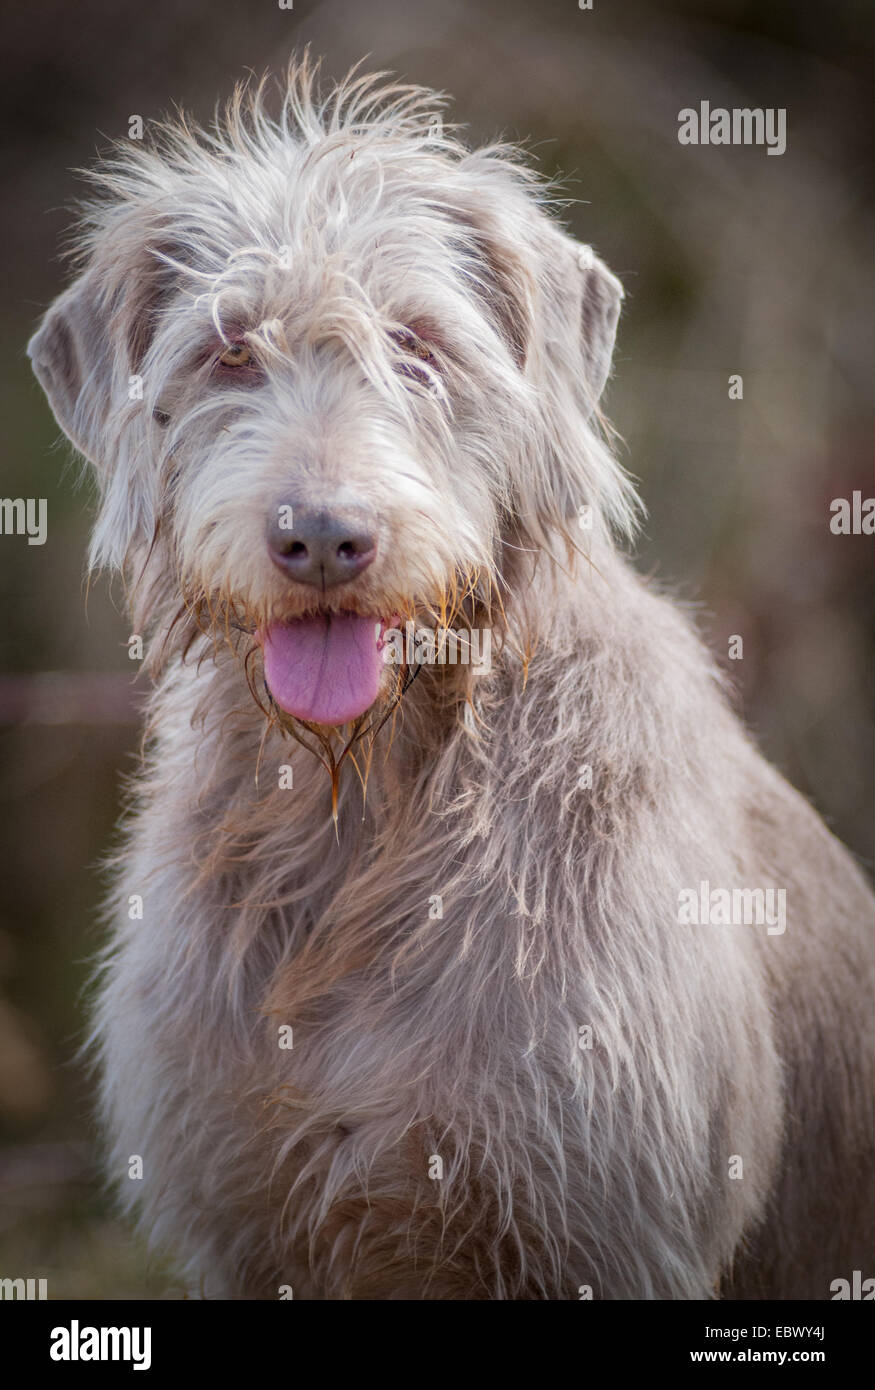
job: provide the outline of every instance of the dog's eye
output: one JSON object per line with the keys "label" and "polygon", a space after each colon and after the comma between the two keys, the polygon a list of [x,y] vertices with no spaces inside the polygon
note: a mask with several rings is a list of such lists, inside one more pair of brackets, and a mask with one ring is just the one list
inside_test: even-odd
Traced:
{"label": "dog's eye", "polygon": [[435,360],[434,354],[427,344],[413,332],[409,330],[403,330],[392,333],[393,341],[406,353],[421,361],[433,364]]}
{"label": "dog's eye", "polygon": [[217,362],[222,366],[234,368],[254,365],[254,357],[249,347],[244,343],[233,343],[218,357]]}
{"label": "dog's eye", "polygon": [[404,359],[396,364],[396,369],[401,375],[430,389],[434,388],[434,377],[424,370],[426,366],[434,371],[439,370],[439,362],[435,353],[419,334],[410,329],[403,329],[390,333],[391,339],[404,355]]}

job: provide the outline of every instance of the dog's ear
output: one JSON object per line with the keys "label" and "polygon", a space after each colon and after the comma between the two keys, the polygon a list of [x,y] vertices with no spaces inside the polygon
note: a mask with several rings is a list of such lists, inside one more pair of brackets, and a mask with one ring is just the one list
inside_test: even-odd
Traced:
{"label": "dog's ear", "polygon": [[525,372],[537,395],[542,431],[541,468],[529,472],[527,531],[541,545],[545,532],[559,531],[574,548],[589,548],[587,532],[613,528],[627,536],[633,533],[639,505],[635,489],[607,445],[607,425],[598,405],[611,370],[615,340],[623,299],[623,286],[589,247],[577,242],[538,209],[528,248],[538,293]]}
{"label": "dog's ear", "polygon": [[102,445],[106,433],[105,425],[113,394],[114,359],[108,314],[103,303],[103,290],[98,272],[90,268],[52,304],[28,345],[28,351],[34,371],[45,392],[58,424],[79,452],[99,469],[103,466]]}
{"label": "dog's ear", "polygon": [[145,210],[121,206],[107,219],[107,225],[94,236],[87,265],[49,309],[27,348],[35,371],[59,425],[78,451],[94,465],[103,500],[92,544],[92,563],[121,567],[135,546],[152,543],[157,512],[157,485],[148,445],[153,419],[140,374],[166,299],[178,283],[178,273],[163,258],[175,250],[165,244],[161,229]]}
{"label": "dog's ear", "polygon": [[587,543],[585,528],[613,528],[630,535],[639,505],[631,484],[597,428],[606,424],[597,406],[610,373],[623,292],[622,285],[590,248],[577,243],[539,205],[536,192],[521,170],[486,151],[471,155],[464,166],[467,177],[458,206],[480,263],[478,285],[485,308],[502,337],[523,379],[537,421],[525,440],[511,478],[513,497],[510,522],[531,545],[547,547],[558,530],[575,548]]}
{"label": "dog's ear", "polygon": [[561,307],[562,321],[572,333],[576,331],[582,366],[582,384],[586,393],[587,414],[594,409],[602,394],[611,370],[616,335],[624,294],[622,284],[588,246],[571,242],[571,257],[565,256],[566,270],[562,273],[558,257],[556,267],[560,278],[556,288],[556,303]]}
{"label": "dog's ear", "polygon": [[[610,372],[616,332],[624,295],[622,284],[588,246],[576,242],[535,204],[514,179],[508,188],[507,171],[501,164],[480,166],[482,192],[457,211],[477,251],[480,271],[476,284],[518,367],[535,375],[544,370],[565,374],[567,382],[580,390],[579,405],[588,416],[598,403]],[[493,202],[488,195],[489,181],[497,176],[501,183]]]}
{"label": "dog's ear", "polygon": [[[85,270],[48,310],[41,325],[27,346],[33,369],[65,434],[82,454],[101,471],[108,439],[107,420],[113,408],[123,407],[129,399],[130,376],[138,372],[153,337],[158,311],[176,279],[163,256],[170,252],[144,223],[138,237],[133,215],[99,241]],[[109,254],[108,242],[113,241],[118,249]]]}
{"label": "dog's ear", "polygon": [[610,374],[618,323],[624,296],[622,284],[588,246],[576,241],[539,210],[533,220],[532,232],[527,248],[530,274],[537,286],[526,358],[530,376],[562,394],[562,386],[571,390],[583,415],[588,418],[596,408]]}

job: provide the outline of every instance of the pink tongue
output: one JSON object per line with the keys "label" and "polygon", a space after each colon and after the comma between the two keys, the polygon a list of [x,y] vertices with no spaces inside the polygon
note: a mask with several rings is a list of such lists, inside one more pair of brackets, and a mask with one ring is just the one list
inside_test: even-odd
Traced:
{"label": "pink tongue", "polygon": [[273,622],[262,636],[265,675],[272,697],[282,709],[300,719],[328,726],[339,725],[364,713],[376,699],[383,669],[378,641],[379,619],[347,614],[330,614],[283,623]]}

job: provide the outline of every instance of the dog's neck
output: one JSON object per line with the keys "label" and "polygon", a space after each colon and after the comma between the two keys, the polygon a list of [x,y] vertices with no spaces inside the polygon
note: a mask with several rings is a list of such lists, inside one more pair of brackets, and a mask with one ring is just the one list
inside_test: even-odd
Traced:
{"label": "dog's neck", "polygon": [[[508,632],[484,678],[440,668],[422,670],[368,753],[364,746],[350,749],[339,770],[335,819],[329,770],[254,702],[234,651],[205,637],[165,670],[151,705],[155,741],[153,781],[174,809],[176,834],[184,845],[183,892],[191,891],[191,874],[216,903],[221,936],[211,938],[233,980],[241,963],[252,961],[244,993],[260,1007],[301,1010],[347,975],[393,960],[424,932],[423,951],[441,937],[427,932],[431,897],[467,904],[457,929],[474,932],[481,899],[507,902],[517,951],[550,950],[550,903],[561,890],[548,871],[556,837],[575,855],[597,855],[615,815],[616,788],[631,788],[636,801],[657,795],[661,767],[684,767],[710,667],[682,625],[670,635],[683,660],[684,685],[670,684],[688,715],[666,714],[660,624],[669,620],[622,557],[603,556],[576,575],[543,573],[518,607],[505,604]],[[266,1000],[256,945],[268,941],[296,963],[275,999]],[[653,712],[635,740],[605,735],[605,711],[618,703]],[[531,610],[547,615],[526,661],[523,639]],[[582,763],[594,766],[597,780],[584,796],[576,789]],[[523,820],[532,847],[520,866],[518,827]],[[495,950],[484,937],[477,949]]]}

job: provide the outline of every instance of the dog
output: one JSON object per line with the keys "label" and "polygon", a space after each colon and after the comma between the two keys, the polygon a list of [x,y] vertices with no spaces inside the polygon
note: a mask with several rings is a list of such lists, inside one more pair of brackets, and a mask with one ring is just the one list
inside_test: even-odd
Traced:
{"label": "dog", "polygon": [[641,509],[600,408],[624,292],[617,278],[559,225],[552,192],[512,147],[468,148],[435,94],[356,71],[327,93],[308,58],[293,61],[277,115],[266,84],[238,90],[210,131],[169,121],[148,142],[123,144],[101,164],[79,231],[77,277],[47,312],[28,350],[61,428],[96,472],[101,498],[90,563],[122,571],[155,686],[111,896],[93,1028],[111,1180],[155,1247],[171,1251],[189,1288],[211,1298],[544,1299],[829,1298],[832,1280],[873,1268],[875,1220],[875,900],[849,854],[754,747],[687,612],[636,574],[627,555]]}

